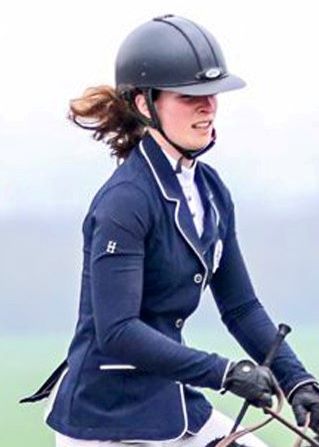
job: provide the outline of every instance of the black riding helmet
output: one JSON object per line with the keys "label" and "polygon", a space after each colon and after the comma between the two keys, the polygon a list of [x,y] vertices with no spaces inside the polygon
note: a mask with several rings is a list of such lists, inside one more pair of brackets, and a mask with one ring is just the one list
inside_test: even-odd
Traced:
{"label": "black riding helmet", "polygon": [[174,146],[184,157],[192,159],[205,152],[213,146],[215,141],[215,132],[213,132],[212,139],[208,146],[196,151],[185,149],[169,139],[163,130],[154,105],[153,94],[154,90],[165,90],[194,96],[212,95],[223,92],[244,87],[245,83],[242,79],[228,72],[220,46],[212,34],[199,25],[187,19],[172,15],[166,15],[154,19],[141,25],[128,35],[119,49],[116,60],[116,87],[130,100],[130,93],[138,89],[144,92],[151,116],[151,120],[144,119],[144,123],[158,130],[168,142]]}

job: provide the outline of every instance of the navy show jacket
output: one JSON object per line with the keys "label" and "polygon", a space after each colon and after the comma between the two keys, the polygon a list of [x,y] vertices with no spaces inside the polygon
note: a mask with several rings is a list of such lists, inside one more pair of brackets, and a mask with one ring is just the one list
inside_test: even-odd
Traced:
{"label": "navy show jacket", "polygon": [[[221,388],[229,360],[216,353],[207,353],[184,345],[182,338],[182,324],[195,311],[205,287],[210,286],[224,322],[246,351],[259,363],[263,360],[276,334],[276,329],[256,297],[239,250],[235,230],[233,205],[228,191],[214,169],[201,162],[197,162],[195,178],[199,188],[205,211],[203,236],[199,238],[179,182],[169,162],[154,140],[148,134],[98,192],[92,203],[83,225],[84,241],[84,255],[79,316],[75,334],[68,352],[67,363],[52,394],[47,422],[53,429],[72,437],[83,439],[146,441],[179,439],[186,431],[196,434],[211,414],[211,405],[195,387],[206,387],[216,390]],[[273,370],[286,394],[301,381],[313,380],[288,346],[284,343],[275,360]]]}

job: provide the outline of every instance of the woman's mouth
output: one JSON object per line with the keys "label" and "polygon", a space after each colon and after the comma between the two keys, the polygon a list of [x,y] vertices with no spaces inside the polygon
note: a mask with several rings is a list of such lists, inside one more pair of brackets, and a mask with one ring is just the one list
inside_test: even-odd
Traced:
{"label": "woman's mouth", "polygon": [[200,121],[192,125],[192,128],[196,129],[200,129],[207,130],[211,127],[212,123],[212,120],[202,120],[204,121]]}

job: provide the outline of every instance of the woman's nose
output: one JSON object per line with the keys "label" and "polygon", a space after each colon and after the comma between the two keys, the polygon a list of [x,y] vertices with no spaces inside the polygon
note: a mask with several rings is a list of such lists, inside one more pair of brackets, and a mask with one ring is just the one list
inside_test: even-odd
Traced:
{"label": "woman's nose", "polygon": [[201,106],[204,108],[209,110],[210,111],[215,111],[215,110],[217,106],[217,102],[216,95],[209,95],[205,96],[202,96],[201,99]]}

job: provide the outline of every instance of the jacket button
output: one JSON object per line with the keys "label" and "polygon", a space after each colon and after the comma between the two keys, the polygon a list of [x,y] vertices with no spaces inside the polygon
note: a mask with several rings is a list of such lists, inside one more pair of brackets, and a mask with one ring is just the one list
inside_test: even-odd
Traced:
{"label": "jacket button", "polygon": [[203,278],[202,274],[198,273],[194,275],[193,279],[196,284],[200,284],[202,282]]}
{"label": "jacket button", "polygon": [[181,329],[183,327],[184,321],[182,318],[178,318],[175,322],[175,326],[177,329]]}

